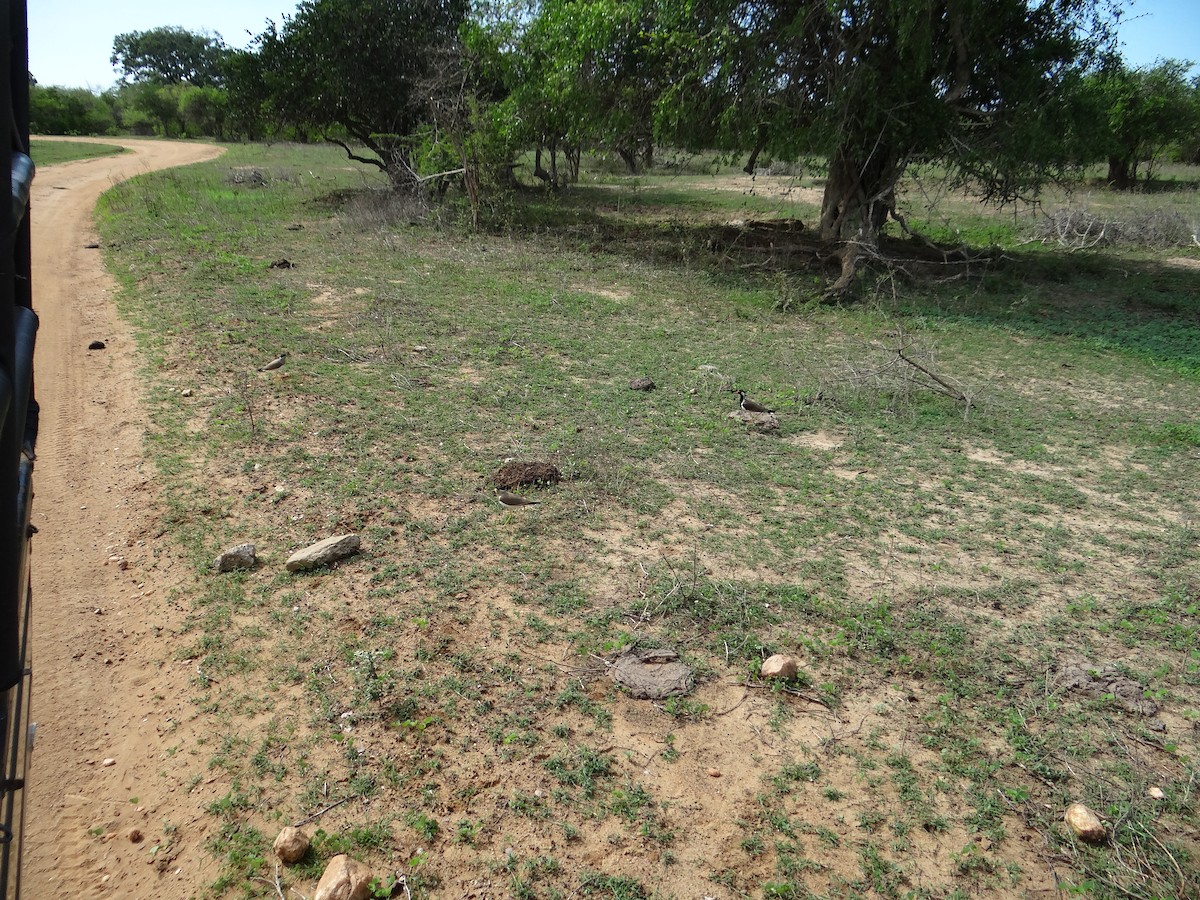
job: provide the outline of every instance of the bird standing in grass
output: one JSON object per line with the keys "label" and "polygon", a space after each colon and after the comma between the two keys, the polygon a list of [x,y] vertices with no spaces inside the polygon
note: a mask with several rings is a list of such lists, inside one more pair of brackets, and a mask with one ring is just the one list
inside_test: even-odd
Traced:
{"label": "bird standing in grass", "polygon": [[272,371],[282,368],[287,358],[288,353],[284,352],[277,357],[259,368],[258,371]]}
{"label": "bird standing in grass", "polygon": [[528,499],[503,489],[498,489],[497,494],[498,501],[504,506],[511,508],[530,505],[535,505],[540,502]]}
{"label": "bird standing in grass", "polygon": [[739,396],[739,404],[741,409],[748,412],[759,413],[774,413],[774,411],[753,400],[748,398],[743,390],[737,388],[736,392]]}

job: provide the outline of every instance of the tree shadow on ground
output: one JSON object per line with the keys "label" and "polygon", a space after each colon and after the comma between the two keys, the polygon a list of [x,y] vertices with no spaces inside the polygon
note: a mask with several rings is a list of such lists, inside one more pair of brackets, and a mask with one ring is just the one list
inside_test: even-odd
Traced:
{"label": "tree shadow on ground", "polygon": [[[856,293],[840,301],[869,300],[896,314],[926,316],[1047,337],[1068,337],[1127,352],[1190,375],[1200,375],[1200,255],[1185,247],[1169,257],[1113,248],[1080,253],[1038,244],[1007,250],[948,245],[914,238],[885,238],[881,246],[884,259],[865,266]],[[571,249],[630,257],[644,263],[706,271],[716,279],[747,289],[796,277],[811,302],[820,302],[841,268],[834,245],[820,240],[812,229],[793,219],[730,220],[729,209],[697,195],[682,194],[679,202],[666,202],[660,193],[640,198],[594,188],[577,188],[559,195],[526,191],[508,211],[503,230],[530,235]]]}

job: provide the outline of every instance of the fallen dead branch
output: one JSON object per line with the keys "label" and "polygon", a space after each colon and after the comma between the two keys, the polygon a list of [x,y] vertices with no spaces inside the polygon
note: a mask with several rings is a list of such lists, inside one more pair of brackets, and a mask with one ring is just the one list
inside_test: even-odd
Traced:
{"label": "fallen dead branch", "polygon": [[297,822],[293,823],[293,827],[298,827],[316,820],[328,812],[356,798],[359,795],[350,795],[327,806],[313,814]]}
{"label": "fallen dead branch", "polygon": [[1184,246],[1191,242],[1199,246],[1194,225],[1177,212],[1166,210],[1155,210],[1122,218],[1103,218],[1086,209],[1060,208],[1047,213],[1037,224],[1032,235],[1025,243],[1054,244],[1073,252],[1117,245],[1159,249]]}
{"label": "fallen dead branch", "polygon": [[941,392],[960,402],[969,404],[969,398],[931,370],[905,355],[903,348],[897,348],[895,352],[901,360],[928,376],[937,385],[941,388]]}

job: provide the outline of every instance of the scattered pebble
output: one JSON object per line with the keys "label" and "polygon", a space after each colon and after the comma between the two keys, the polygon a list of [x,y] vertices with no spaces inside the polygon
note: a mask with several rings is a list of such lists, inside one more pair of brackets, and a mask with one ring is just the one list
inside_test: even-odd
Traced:
{"label": "scattered pebble", "polygon": [[722,777],[722,773],[719,769],[713,768],[707,768],[706,773],[709,777],[716,778]]}
{"label": "scattered pebble", "polygon": [[1157,800],[1161,800],[1165,799],[1165,792],[1160,788],[1156,786],[1152,786],[1147,789],[1146,793],[1149,798]]}
{"label": "scattered pebble", "polygon": [[140,843],[143,839],[143,834],[139,829],[135,828],[130,830],[128,837],[129,837],[130,842],[135,844]]}
{"label": "scattered pebble", "polygon": [[115,765],[116,760],[113,758],[104,758],[101,763],[102,767],[110,767]]}

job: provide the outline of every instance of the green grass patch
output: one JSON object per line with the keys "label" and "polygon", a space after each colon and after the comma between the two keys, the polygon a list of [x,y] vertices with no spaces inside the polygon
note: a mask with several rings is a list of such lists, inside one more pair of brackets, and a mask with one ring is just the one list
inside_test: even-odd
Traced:
{"label": "green grass patch", "polygon": [[35,164],[39,168],[77,160],[117,155],[126,152],[125,148],[116,145],[86,141],[62,141],[40,140],[35,137],[30,140],[30,154]]}
{"label": "green grass patch", "polygon": [[[1200,550],[1192,523],[1200,506],[1200,295],[1195,270],[1143,251],[1073,254],[1019,245],[1021,225],[958,209],[955,236],[1010,249],[982,274],[945,281],[870,270],[854,303],[824,305],[825,262],[782,243],[749,245],[741,221],[812,218],[812,174],[798,175],[793,198],[695,169],[632,179],[598,168],[588,183],[557,194],[529,191],[495,199],[478,233],[463,228],[457,199],[433,209],[395,197],[328,148],[239,146],[215,163],[138,178],[105,194],[99,221],[124,313],[138,328],[154,418],[148,445],[165,492],[164,527],[194,571],[173,653],[198,663],[194,702],[213,732],[207,760],[243,787],[210,814],[266,832],[271,814],[298,821],[330,805],[322,854],[341,846],[376,862],[402,857],[409,886],[491,872],[521,896],[703,896],[713,883],[749,896],[901,896],[919,878],[933,896],[1058,888],[1030,847],[1057,846],[1061,881],[1107,897],[1135,883],[1190,891],[1200,868],[1174,837],[1194,813],[1195,721],[1200,715]],[[632,701],[606,677],[613,658],[631,648],[675,648],[697,674],[693,696]],[[1133,874],[1062,835],[1061,810],[1076,797],[1091,797],[1138,864]],[[528,489],[539,505],[513,510],[495,503],[490,477],[507,459],[552,461],[563,481]],[[274,564],[296,547],[347,530],[362,534],[365,552],[329,571],[291,575]],[[1121,665],[1161,713],[1063,685],[1065,668]],[[211,575],[214,553],[250,539],[274,562],[246,575]],[[232,829],[216,848],[231,879],[252,877],[257,842]],[[731,417],[739,387],[778,411],[780,431],[762,435]],[[741,828],[727,859],[709,859],[694,841],[710,813]],[[801,659],[795,679],[765,683],[760,661],[778,652]],[[1157,818],[1127,813],[1158,781],[1171,788]],[[935,880],[912,863],[917,845],[946,862]],[[285,349],[290,359],[278,373],[256,368]],[[630,379],[649,375],[657,391],[630,391]]]}

